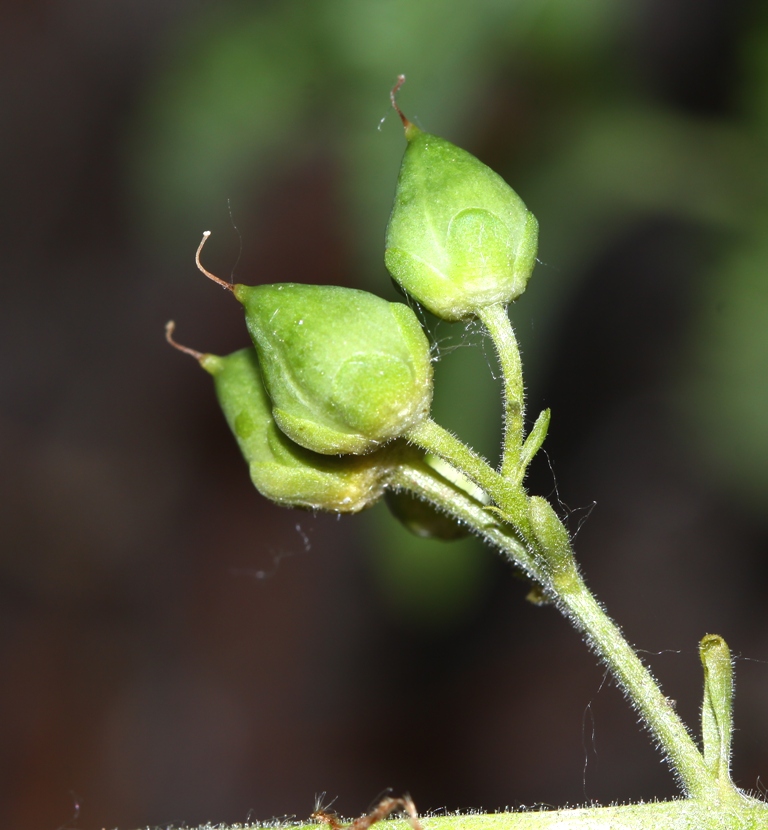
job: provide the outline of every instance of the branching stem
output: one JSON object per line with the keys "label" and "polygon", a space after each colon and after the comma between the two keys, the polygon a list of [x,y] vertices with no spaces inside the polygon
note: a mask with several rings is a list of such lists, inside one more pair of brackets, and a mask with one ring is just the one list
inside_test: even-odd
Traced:
{"label": "branching stem", "polygon": [[415,492],[456,517],[505,553],[543,587],[562,611],[585,636],[588,642],[604,661],[659,744],[687,794],[694,796],[704,796],[715,788],[715,780],[686,728],[662,692],[652,675],[590,592],[579,574],[570,549],[566,555],[569,560],[562,579],[555,576],[551,566],[553,552],[547,549],[541,533],[534,530],[529,512],[529,500],[522,486],[507,480],[453,435],[429,419],[413,430],[408,437],[412,443],[445,459],[487,492],[497,506],[493,510],[476,503],[452,486],[435,481],[436,474],[425,465],[419,469],[402,466],[395,479],[397,484]]}

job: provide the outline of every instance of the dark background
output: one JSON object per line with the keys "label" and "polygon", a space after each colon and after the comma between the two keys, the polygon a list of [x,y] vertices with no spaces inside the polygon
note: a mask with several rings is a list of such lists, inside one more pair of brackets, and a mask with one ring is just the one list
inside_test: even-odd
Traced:
{"label": "dark background", "polygon": [[[675,782],[610,679],[555,610],[530,606],[501,558],[470,543],[418,542],[388,518],[384,507],[341,519],[272,507],[254,491],[213,398],[209,377],[162,340],[165,320],[175,318],[180,341],[220,354],[247,344],[239,308],[195,270],[192,258],[202,230],[211,229],[207,267],[243,282],[307,281],[359,286],[396,298],[382,263],[383,233],[404,141],[386,95],[399,71],[409,76],[399,102],[416,123],[464,146],[506,176],[541,221],[540,265],[512,313],[523,345],[532,416],[545,405],[554,411],[550,437],[530,476],[530,490],[553,497],[569,521],[587,580],[644,655],[694,730],[702,688],[696,641],[707,632],[724,635],[737,657],[735,780],[757,790],[768,777],[768,420],[768,21],[764,4],[707,0],[482,0],[469,4],[405,0],[300,0],[280,3],[201,0],[4,0],[0,27],[2,408],[0,412],[0,825],[9,828],[103,828],[309,816],[321,792],[343,816],[362,813],[385,788],[411,793],[421,811],[671,797]],[[498,442],[498,400],[492,351],[475,329],[440,324],[435,416],[491,457]]]}

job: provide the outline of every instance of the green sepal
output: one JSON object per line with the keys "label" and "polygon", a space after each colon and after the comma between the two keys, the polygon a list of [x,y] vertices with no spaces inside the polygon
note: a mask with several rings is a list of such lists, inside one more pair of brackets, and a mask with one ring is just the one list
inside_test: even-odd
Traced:
{"label": "green sepal", "polygon": [[428,416],[432,398],[432,371],[429,343],[413,311],[402,303],[390,303],[370,293],[348,288],[287,283],[254,287],[235,285],[234,294],[245,307],[248,330],[258,352],[264,382],[272,401],[274,418],[282,431],[298,444],[322,454],[365,454],[402,435]]}
{"label": "green sepal", "polygon": [[331,457],[310,451],[292,441],[279,430],[272,415],[272,405],[263,383],[255,349],[246,348],[224,357],[203,354],[200,359],[200,365],[213,376],[217,396],[226,419],[248,464],[252,481],[261,494],[278,504],[337,512],[356,512],[374,504],[383,494],[388,462],[385,451],[364,456]]}
{"label": "green sepal", "polygon": [[523,292],[535,264],[539,224],[519,197],[502,178],[472,155],[441,138],[423,132],[410,123],[406,128],[407,146],[400,171],[393,208],[386,233],[385,263],[392,276],[404,290],[437,316],[446,320],[461,320],[475,315],[478,309],[501,302],[510,303]]}

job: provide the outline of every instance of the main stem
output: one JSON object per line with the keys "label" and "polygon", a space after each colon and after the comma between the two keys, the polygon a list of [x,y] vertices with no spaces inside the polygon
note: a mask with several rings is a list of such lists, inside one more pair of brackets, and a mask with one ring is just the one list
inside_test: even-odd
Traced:
{"label": "main stem", "polygon": [[658,741],[685,790],[692,797],[703,796],[714,790],[714,782],[694,741],[656,681],[623,636],[620,630],[601,607],[580,577],[576,589],[558,592],[557,601],[562,611],[585,635],[590,645],[600,656],[614,675],[647,726]]}

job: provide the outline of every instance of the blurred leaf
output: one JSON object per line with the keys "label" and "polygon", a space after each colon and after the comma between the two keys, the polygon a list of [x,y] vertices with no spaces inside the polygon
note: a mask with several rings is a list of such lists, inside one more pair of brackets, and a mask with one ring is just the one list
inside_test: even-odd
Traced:
{"label": "blurred leaf", "polygon": [[149,87],[138,120],[131,149],[132,188],[137,197],[137,213],[142,224],[161,236],[192,223],[198,232],[201,216],[221,207],[231,196],[240,196],[251,187],[256,176],[278,164],[288,163],[296,151],[293,137],[307,103],[312,64],[301,26],[280,8],[270,11],[223,4],[213,7],[168,44],[164,68]]}
{"label": "blurred leaf", "polygon": [[754,233],[749,237],[741,237],[715,266],[702,306],[694,342],[695,363],[689,388],[684,388],[688,429],[692,428],[705,459],[727,487],[748,499],[763,516],[768,495],[768,313],[768,239],[764,230],[768,225],[768,215],[760,214],[752,226]]}
{"label": "blurred leaf", "polygon": [[[135,212],[140,228],[165,241],[193,225],[196,231],[231,198],[253,197],[263,175],[290,164],[320,140],[334,148],[341,165],[339,188],[347,200],[348,241],[364,274],[380,261],[380,242],[390,207],[397,168],[405,145],[398,121],[390,111],[387,93],[401,71],[412,79],[403,92],[403,104],[414,121],[459,143],[466,135],[482,102],[477,93],[526,44],[560,23],[548,12],[552,0],[487,0],[451,6],[450,14],[439,0],[299,0],[290,4],[250,4],[235,0],[210,7],[170,38],[138,109],[128,152],[128,184],[134,195]],[[612,0],[591,0],[585,25],[564,27],[557,36],[558,43],[592,41],[602,29],[598,21],[612,17]],[[387,137],[376,129],[388,115]]]}

